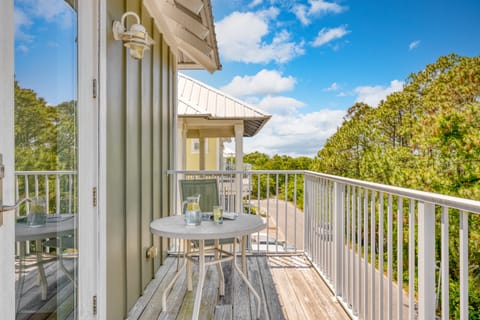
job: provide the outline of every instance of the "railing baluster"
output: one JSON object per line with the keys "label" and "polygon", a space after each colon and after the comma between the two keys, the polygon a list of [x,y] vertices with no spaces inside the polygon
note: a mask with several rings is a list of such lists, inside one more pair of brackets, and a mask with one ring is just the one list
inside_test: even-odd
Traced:
{"label": "railing baluster", "polygon": [[384,275],[383,277],[384,257],[384,193],[380,191],[379,196],[379,255],[378,253],[379,268],[379,319],[383,319],[384,315],[384,290],[383,283]]}
{"label": "railing baluster", "polygon": [[332,239],[334,244],[333,245],[335,253],[335,256],[332,255],[331,257],[335,264],[334,271],[335,276],[333,280],[335,284],[337,296],[343,296],[344,292],[342,291],[343,283],[343,268],[344,240],[344,234],[343,229],[344,223],[343,219],[344,209],[344,204],[343,200],[344,196],[344,185],[340,183],[335,183],[334,188],[334,197],[335,201],[333,211],[334,209],[333,220],[333,230],[335,237]]}
{"label": "railing baluster", "polygon": [[34,176],[34,183],[35,197],[38,198],[39,196],[39,191],[38,176],[36,173]]}
{"label": "railing baluster", "polygon": [[346,201],[345,215],[346,225],[346,241],[345,262],[346,266],[345,271],[345,277],[346,281],[343,283],[345,284],[344,291],[344,300],[347,304],[351,303],[351,276],[350,271],[351,273],[350,260],[350,248],[351,242],[350,244],[351,228],[351,215],[350,208],[351,210],[350,204],[351,206],[350,199],[350,194],[351,188],[347,184],[346,189],[346,197],[345,195]]}
{"label": "railing baluster", "polygon": [[48,214],[50,212],[49,201],[49,181],[48,174],[46,174],[45,177],[45,199],[47,211]]}
{"label": "railing baluster", "polygon": [[398,200],[397,223],[397,319],[403,319],[403,198],[399,196]]}
{"label": "railing baluster", "polygon": [[73,193],[73,175],[69,174],[71,175],[68,175],[68,187],[69,185],[68,192],[68,213],[70,214],[72,213]]}
{"label": "railing baluster", "polygon": [[351,240],[351,246],[350,250],[351,254],[352,274],[352,281],[351,298],[352,310],[354,314],[358,311],[357,307],[356,292],[356,270],[355,266],[356,250],[355,236],[356,232],[355,233],[356,227],[356,187],[353,185],[352,190],[351,202],[352,206],[351,212],[352,222],[351,231],[352,235]]}
{"label": "railing baluster", "polygon": [[363,205],[364,203],[363,213],[364,223],[363,228],[364,262],[364,307],[363,305],[364,311],[364,319],[369,319],[368,306],[368,292],[369,284],[368,273],[369,269],[368,260],[368,235],[369,227],[368,223],[369,219],[368,214],[368,202],[369,190],[364,188],[363,197]]}
{"label": "railing baluster", "polygon": [[361,263],[361,229],[362,225],[361,212],[361,191],[360,187],[357,191],[357,200],[356,198],[357,204],[357,249],[356,253],[357,269],[357,280],[358,284],[357,289],[357,302],[358,314],[359,316],[363,315],[362,310],[362,303],[361,299],[362,295],[361,291],[362,289]]}
{"label": "railing baluster", "polygon": [[393,198],[391,194],[389,194],[388,199],[387,225],[387,253],[388,269],[387,274],[388,278],[387,309],[387,315],[388,319],[392,319],[393,311],[393,307],[392,303],[393,297],[393,290],[392,286],[393,282],[393,229],[392,231],[393,223]]}
{"label": "railing baluster", "polygon": [[413,199],[410,199],[409,210],[409,226],[408,230],[409,234],[409,320],[415,320],[415,310],[414,306],[415,302],[415,213],[414,208],[415,210],[415,204]]}
{"label": "railing baluster", "polygon": [[60,205],[61,207],[61,203],[60,186],[60,177],[57,173],[55,176],[56,190],[55,189],[56,202],[56,213],[59,214],[60,214],[61,210]]}
{"label": "railing baluster", "polygon": [[376,247],[376,219],[375,215],[376,215],[375,207],[376,201],[375,197],[376,193],[372,190],[371,195],[371,224],[371,242],[370,246],[371,256],[371,293],[370,297],[371,301],[371,319],[375,319],[376,310],[375,306],[376,296],[375,292],[376,292],[375,286],[376,270],[376,257],[375,253]]}
{"label": "railing baluster", "polygon": [[467,320],[468,318],[469,299],[468,292],[468,252],[468,213],[463,210],[460,214],[460,246],[459,250],[460,256],[460,320]]}
{"label": "railing baluster", "polygon": [[435,319],[435,233],[435,209],[434,205],[429,203],[419,202],[418,205],[418,254],[419,260],[418,283],[419,311],[419,319]]}
{"label": "railing baluster", "polygon": [[449,221],[448,210],[447,206],[442,208],[441,227],[441,279],[442,285],[441,290],[442,294],[441,303],[441,315],[443,320],[446,320],[450,318],[449,311],[449,286],[450,282],[449,275]]}
{"label": "railing baluster", "polygon": [[285,174],[285,193],[284,191],[285,197],[285,208],[284,206],[285,214],[285,222],[284,220],[285,226],[285,235],[284,233],[285,241],[285,251],[289,250],[288,249],[288,245],[287,247],[288,241],[288,217],[288,174]]}
{"label": "railing baluster", "polygon": [[266,251],[269,252],[270,250],[269,244],[270,242],[270,210],[269,206],[270,202],[270,176],[271,175],[267,174],[266,185],[266,197],[267,217],[267,228]]}
{"label": "railing baluster", "polygon": [[[278,172],[275,176],[275,207],[276,211],[275,220],[276,226],[275,239],[275,243],[278,244],[279,238],[279,229],[278,227],[279,221],[278,217],[279,213],[279,203],[278,199],[279,191],[279,179]],[[278,253],[278,245],[276,245],[275,248],[276,253]]]}
{"label": "railing baluster", "polygon": [[[295,252],[299,252],[297,240],[297,191],[297,175],[295,172],[293,184],[294,185],[293,190],[293,208],[294,226],[293,230],[294,234],[293,236],[295,249]],[[305,246],[305,244],[302,245],[302,250],[304,250]],[[305,209],[305,206],[302,207]]]}

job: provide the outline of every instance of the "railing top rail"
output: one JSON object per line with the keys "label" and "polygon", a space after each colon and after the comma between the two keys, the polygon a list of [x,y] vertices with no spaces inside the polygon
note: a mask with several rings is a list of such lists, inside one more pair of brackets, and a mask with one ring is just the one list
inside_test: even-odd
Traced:
{"label": "railing top rail", "polygon": [[167,170],[167,174],[174,174],[197,175],[216,175],[237,174],[294,174],[305,174],[306,170]]}
{"label": "railing top rail", "polygon": [[302,174],[324,178],[334,182],[338,182],[377,191],[413,199],[424,202],[436,204],[452,208],[470,212],[480,214],[480,201],[473,200],[456,197],[434,193],[398,187],[365,181],[342,177],[327,174],[304,170],[205,170],[201,171],[197,170],[168,170],[167,174],[203,175],[216,175],[239,174]]}
{"label": "railing top rail", "polygon": [[47,171],[15,171],[15,175],[23,175],[21,176],[30,175],[48,175],[67,174],[77,174],[78,172],[74,170],[49,170]]}
{"label": "railing top rail", "polygon": [[305,175],[320,177],[333,181],[347,184],[381,192],[387,193],[414,199],[420,201],[444,206],[474,213],[480,214],[480,201],[473,200],[456,197],[434,193],[421,191],[410,189],[392,186],[348,178],[309,171],[305,171]]}

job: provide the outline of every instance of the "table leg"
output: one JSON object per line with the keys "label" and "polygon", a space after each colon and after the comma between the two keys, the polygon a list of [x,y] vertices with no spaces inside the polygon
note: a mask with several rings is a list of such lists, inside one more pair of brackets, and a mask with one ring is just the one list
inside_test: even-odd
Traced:
{"label": "table leg", "polygon": [[184,255],[183,263],[181,267],[177,272],[174,277],[167,286],[162,294],[162,310],[165,312],[167,310],[166,303],[166,298],[167,294],[173,286],[176,281],[181,273],[183,272],[186,267],[188,259],[186,255]]}
{"label": "table leg", "polygon": [[201,299],[204,281],[205,279],[205,251],[204,247],[205,243],[205,240],[200,240],[199,243],[199,278],[196,292],[193,312],[192,316],[192,320],[194,319],[198,319]]}
{"label": "table leg", "polygon": [[243,272],[248,279],[247,271],[246,258],[246,237],[247,236],[243,235],[241,241],[241,246],[242,262],[242,266]]}
{"label": "table leg", "polygon": [[26,244],[22,242],[19,242],[19,276],[17,285],[16,289],[17,293],[16,300],[17,305],[16,310],[18,313],[19,309],[22,296],[25,278],[24,263],[25,263],[24,258],[25,260],[26,250]]}
{"label": "table leg", "polygon": [[39,284],[41,288],[41,298],[42,300],[46,300],[47,296],[47,278],[46,280],[45,272],[43,266],[42,245],[41,240],[36,240],[36,251],[38,267]]}
{"label": "table leg", "polygon": [[[76,288],[76,284],[74,279],[74,275],[70,274],[70,273],[67,269],[64,264],[63,257],[63,236],[60,236],[58,242],[59,240],[59,247],[57,247],[57,254],[59,262],[59,266],[62,271],[66,276],[72,283],[74,287],[75,288]],[[75,263],[74,261],[74,267],[72,268],[75,268]]]}
{"label": "table leg", "polygon": [[234,256],[233,263],[234,267],[238,272],[240,275],[242,279],[247,285],[251,292],[255,297],[257,301],[257,319],[260,319],[261,304],[261,300],[259,295],[253,287],[251,283],[249,281],[246,275],[238,266],[236,260],[236,244],[234,241],[233,248]]}
{"label": "table leg", "polygon": [[[221,262],[217,262],[219,263],[216,263],[218,276],[219,276],[219,295],[224,297],[225,293],[224,276],[222,267]],[[219,240],[214,240],[215,252],[215,260],[219,261],[221,259],[221,255],[218,250],[219,248]]]}
{"label": "table leg", "polygon": [[[187,287],[188,291],[192,291],[193,290],[192,279],[192,274],[191,261],[187,258],[186,263],[187,282]],[[186,255],[188,258],[188,256],[191,252],[191,244],[190,240],[185,240],[186,242]]]}

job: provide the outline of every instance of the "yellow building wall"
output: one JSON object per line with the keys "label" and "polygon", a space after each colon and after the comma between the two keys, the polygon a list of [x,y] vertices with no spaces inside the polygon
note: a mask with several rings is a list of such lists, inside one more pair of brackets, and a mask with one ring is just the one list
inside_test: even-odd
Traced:
{"label": "yellow building wall", "polygon": [[[219,154],[219,138],[207,138],[206,140],[207,148],[206,153],[205,170],[219,170],[218,164]],[[186,139],[186,170],[200,170],[200,152],[194,152],[194,143],[197,142],[198,144],[198,139]]]}

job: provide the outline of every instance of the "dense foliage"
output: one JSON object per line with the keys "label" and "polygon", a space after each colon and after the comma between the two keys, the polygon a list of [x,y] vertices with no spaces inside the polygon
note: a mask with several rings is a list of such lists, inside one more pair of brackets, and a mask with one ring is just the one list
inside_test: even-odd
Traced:
{"label": "dense foliage", "polygon": [[[49,106],[43,98],[37,96],[35,91],[21,87],[15,81],[15,171],[44,171],[77,170],[77,140],[76,101],[64,102],[56,106]],[[76,204],[76,176],[72,176],[75,199],[67,199],[71,195],[68,191],[72,182],[68,180],[68,176],[62,175],[57,182],[55,175],[49,175],[48,182],[44,179],[35,180],[35,176],[31,175],[27,178],[18,179],[17,183],[19,194],[23,197],[33,197],[36,192],[34,188],[38,187],[41,192],[48,192],[50,212],[57,212],[56,196],[54,187],[58,182],[60,189],[60,212],[67,212],[66,207],[71,200]],[[21,208],[20,215],[25,213],[24,208]]]}
{"label": "dense foliage", "polygon": [[389,95],[376,109],[363,103],[357,103],[349,109],[339,130],[327,140],[326,144],[318,153],[312,168],[316,171],[365,180],[475,199],[480,199],[480,57],[468,58],[452,54],[438,59],[436,63],[427,66],[423,71],[409,76],[403,90]]}
{"label": "dense foliage", "polygon": [[34,90],[22,88],[15,81],[15,166],[17,171],[28,170],[28,171],[45,170],[75,170],[76,166],[77,141],[76,134],[76,103],[73,101],[61,103],[57,106],[48,106],[45,99],[38,97]]}
{"label": "dense foliage", "polygon": [[[311,169],[321,172],[375,182],[473,199],[480,200],[480,57],[462,57],[452,54],[440,58],[420,72],[409,76],[402,91],[391,94],[375,108],[363,103],[357,103],[348,110],[342,125],[334,135],[330,137],[315,159]],[[476,216],[469,216],[470,318],[480,320],[480,254],[478,250],[480,239],[480,219]],[[450,222],[450,252],[451,306],[452,314],[456,319],[458,315],[459,270],[458,259],[459,241],[458,237],[459,221],[458,214],[452,211]],[[437,261],[441,257],[437,251]]]}
{"label": "dense foliage", "polygon": [[[278,196],[281,199],[286,199],[295,203],[298,207],[303,208],[303,175],[299,175],[280,173],[279,174],[259,175],[261,176],[253,175],[252,188],[252,197],[261,199]],[[287,156],[274,155],[272,158],[265,154],[257,152],[253,152],[244,156],[244,163],[252,164],[252,170],[268,170],[272,171],[277,170],[308,170],[312,164],[313,159],[306,157],[301,157],[295,158]]]}

